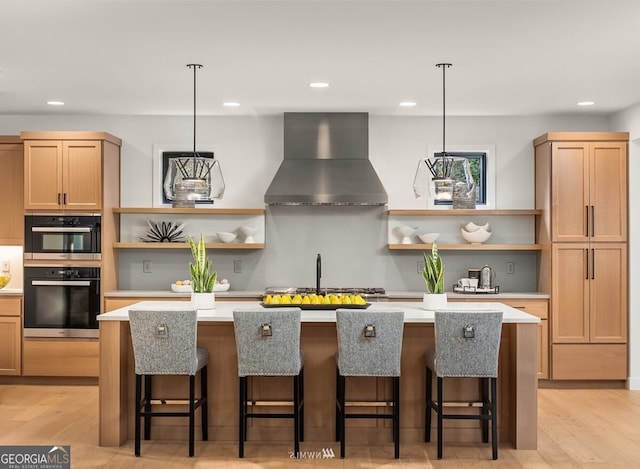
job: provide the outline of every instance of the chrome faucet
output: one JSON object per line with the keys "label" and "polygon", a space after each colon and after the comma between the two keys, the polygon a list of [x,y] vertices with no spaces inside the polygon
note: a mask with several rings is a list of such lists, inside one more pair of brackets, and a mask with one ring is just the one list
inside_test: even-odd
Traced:
{"label": "chrome faucet", "polygon": [[317,253],[316,268],[316,294],[320,295],[321,291],[320,289],[321,269],[321,254]]}

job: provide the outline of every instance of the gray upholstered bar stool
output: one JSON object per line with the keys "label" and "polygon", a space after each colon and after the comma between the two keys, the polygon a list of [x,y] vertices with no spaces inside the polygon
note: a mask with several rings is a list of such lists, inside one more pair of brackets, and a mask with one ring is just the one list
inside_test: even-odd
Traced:
{"label": "gray upholstered bar stool", "polygon": [[[459,311],[435,311],[435,348],[426,351],[426,398],[425,421],[425,442],[429,442],[431,434],[431,410],[437,413],[437,458],[442,459],[443,433],[443,419],[472,419],[481,421],[483,442],[488,443],[488,426],[490,420],[492,432],[492,459],[498,459],[497,403],[497,387],[498,363],[503,313],[496,311],[481,311],[477,312]],[[466,402],[445,402],[443,394],[443,378],[466,378],[475,377],[482,379],[482,396],[480,401]],[[457,407],[478,407],[481,414],[445,413],[445,408]],[[432,399],[432,374],[437,375],[437,393],[436,400]]]}
{"label": "gray upholstered bar stool", "polygon": [[[151,417],[189,417],[189,456],[194,456],[195,422],[195,410],[201,406],[202,441],[208,440],[207,370],[208,354],[207,349],[197,348],[197,312],[193,310],[168,310],[163,311],[129,310],[129,319],[134,353],[136,381],[135,390],[136,398],[135,423],[135,455],[140,456],[141,417],[144,417],[144,429],[145,441],[150,439]],[[189,375],[189,399],[152,398],[152,375]],[[188,405],[188,411],[154,411],[153,407],[169,405],[170,404]],[[200,398],[195,398],[195,377],[200,370]],[[144,377],[144,397],[142,393],[142,381]]]}
{"label": "gray upholstered bar stool", "polygon": [[[394,457],[399,459],[400,433],[399,429],[400,409],[400,387],[401,357],[404,321],[404,311],[365,311],[354,309],[337,309],[336,317],[338,345],[336,379],[336,441],[340,440],[340,457],[345,458],[345,422],[346,418],[392,419],[393,425]],[[392,382],[392,399],[371,402],[346,400],[346,378],[355,376],[390,377]],[[391,407],[391,413],[346,413],[346,407],[369,407],[380,406]]]}
{"label": "gray upholstered bar stool", "polygon": [[[300,441],[304,441],[304,408],[303,375],[304,355],[300,347],[301,315],[301,308],[268,308],[256,310],[234,310],[233,314],[238,363],[239,389],[239,458],[244,457],[244,444],[247,439],[247,424],[249,418],[293,418],[294,454],[298,458]],[[253,396],[248,395],[248,378],[290,376],[293,380],[293,401],[259,401]],[[249,404],[254,408],[261,406],[275,406],[292,405],[292,413],[263,413],[249,410]]]}

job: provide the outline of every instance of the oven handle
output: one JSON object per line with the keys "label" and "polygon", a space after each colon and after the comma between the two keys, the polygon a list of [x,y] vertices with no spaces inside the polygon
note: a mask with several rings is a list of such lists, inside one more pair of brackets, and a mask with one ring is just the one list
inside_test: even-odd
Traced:
{"label": "oven handle", "polygon": [[91,232],[93,228],[87,227],[32,227],[31,230],[33,232],[54,232],[58,233],[71,232]]}
{"label": "oven handle", "polygon": [[59,281],[37,280],[32,280],[31,283],[32,286],[90,286],[92,282],[88,281]]}

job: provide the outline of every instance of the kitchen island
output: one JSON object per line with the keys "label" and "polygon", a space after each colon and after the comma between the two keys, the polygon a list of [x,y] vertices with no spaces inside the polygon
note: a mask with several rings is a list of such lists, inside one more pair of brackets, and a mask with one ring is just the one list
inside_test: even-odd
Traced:
{"label": "kitchen island", "polygon": [[[538,318],[501,303],[451,303],[452,310],[501,310],[504,314],[499,371],[499,437],[502,442],[510,442],[517,449],[537,449],[537,400],[536,351]],[[128,309],[173,309],[183,307],[179,302],[143,301],[99,316],[100,330],[100,400],[99,445],[104,446],[118,446],[133,438],[134,414],[134,376],[133,353],[128,322]],[[262,308],[258,302],[219,302],[215,310],[198,311],[198,343],[209,350],[209,440],[235,441],[237,437],[237,366],[232,314],[234,309]],[[334,310],[304,310],[302,314],[301,344],[305,352],[305,442],[329,442],[334,440],[335,354],[337,347]],[[405,328],[403,341],[401,391],[401,442],[422,442],[424,431],[425,369],[423,352],[434,345],[433,312],[423,310],[418,302],[381,302],[371,304],[370,310],[403,310],[405,314]],[[389,425],[385,420],[349,421],[347,438],[354,443],[377,444],[391,441],[391,431],[381,431],[376,427]],[[266,441],[292,441],[291,424],[278,420],[253,422],[248,437]],[[360,378],[348,390],[350,397],[359,400],[371,400],[389,396],[390,390],[386,380],[374,378]],[[481,442],[479,426],[475,422],[451,421],[445,424],[445,441]],[[290,399],[290,384],[286,379],[275,378],[267,380],[256,380],[251,391],[258,393],[261,399]],[[167,421],[154,422],[153,439],[186,439],[186,422]],[[448,380],[445,392],[456,400],[477,398],[477,380]],[[187,380],[169,376],[154,377],[155,389],[172,396],[186,395]]]}

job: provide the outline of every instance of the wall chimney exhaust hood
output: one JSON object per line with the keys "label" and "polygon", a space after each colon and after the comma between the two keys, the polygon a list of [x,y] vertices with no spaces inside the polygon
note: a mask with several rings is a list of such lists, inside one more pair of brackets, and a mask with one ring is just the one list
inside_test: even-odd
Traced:
{"label": "wall chimney exhaust hood", "polygon": [[388,201],[388,196],[368,157],[368,113],[284,113],[284,159],[265,194],[264,200],[267,205],[385,205]]}

